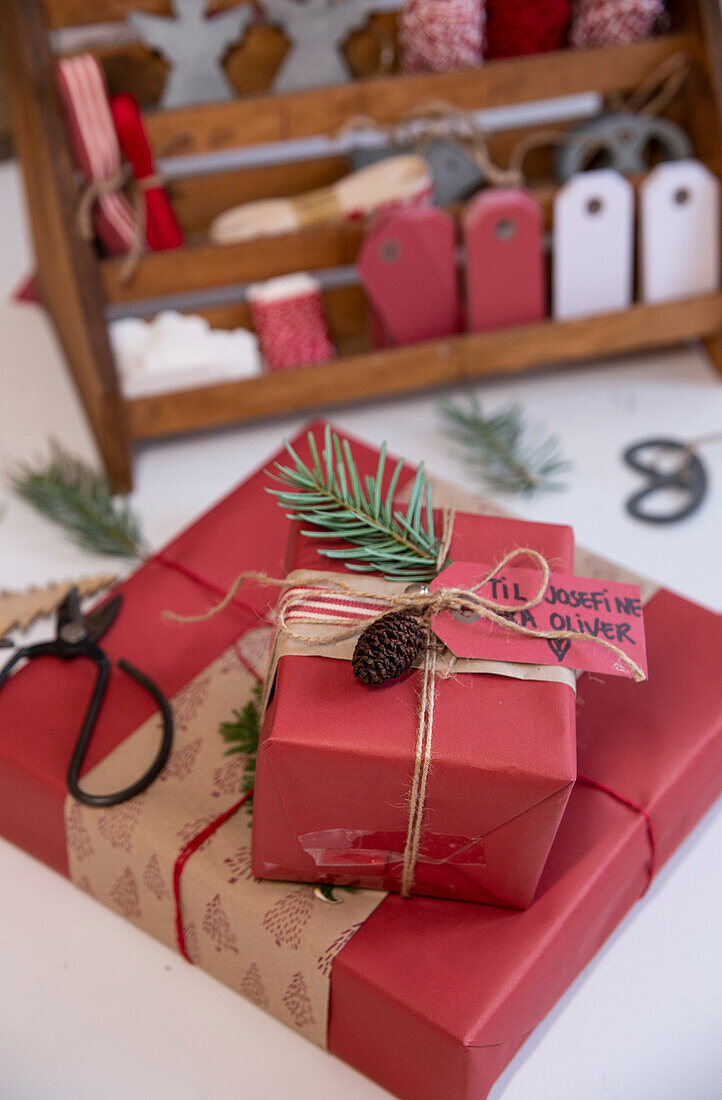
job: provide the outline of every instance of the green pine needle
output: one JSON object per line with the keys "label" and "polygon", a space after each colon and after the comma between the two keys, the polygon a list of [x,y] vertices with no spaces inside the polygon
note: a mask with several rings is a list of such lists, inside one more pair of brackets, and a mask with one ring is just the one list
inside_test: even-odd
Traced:
{"label": "green pine needle", "polygon": [[312,457],[309,465],[305,464],[287,441],[285,446],[293,462],[292,466],[276,463],[269,476],[282,485],[282,489],[269,489],[290,518],[314,525],[315,530],[302,530],[309,537],[338,539],[351,544],[348,548],[322,549],[318,553],[330,558],[342,560],[348,570],[360,572],[381,572],[388,580],[427,581],[435,577],[438,540],[435,534],[431,488],[424,471],[423,464],[419,466],[405,511],[394,509],[393,500],[404,463],[403,458],[394,467],[387,488],[383,490],[386,467],[386,444],[382,447],[375,476],[361,480],[349,444],[327,427],[321,454],[312,433],[307,436]]}
{"label": "green pine needle", "polygon": [[570,464],[561,457],[556,437],[540,438],[538,431],[529,425],[517,407],[511,406],[489,416],[484,414],[476,397],[472,397],[467,407],[461,407],[445,401],[440,407],[446,420],[445,433],[461,448],[464,460],[472,476],[480,480],[492,490],[500,493],[530,495],[540,490],[557,490],[564,487],[557,476],[570,469]]}
{"label": "green pine needle", "polygon": [[[230,746],[226,751],[226,755],[245,754],[247,758],[245,764],[242,782],[242,793],[246,794],[253,788],[255,781],[256,758],[260,734],[260,704],[262,696],[262,684],[258,683],[254,686],[252,699],[247,702],[242,710],[233,710],[233,720],[220,723],[219,732],[224,741]],[[252,812],[252,796],[246,804],[249,813]]]}
{"label": "green pine needle", "polygon": [[38,466],[23,463],[10,473],[9,480],[14,492],[48,520],[63,528],[72,540],[83,549],[99,554],[138,560],[146,556],[139,523],[126,501],[114,501],[107,480],[85,463],[64,451],[57,443],[52,443],[50,460],[46,464]]}

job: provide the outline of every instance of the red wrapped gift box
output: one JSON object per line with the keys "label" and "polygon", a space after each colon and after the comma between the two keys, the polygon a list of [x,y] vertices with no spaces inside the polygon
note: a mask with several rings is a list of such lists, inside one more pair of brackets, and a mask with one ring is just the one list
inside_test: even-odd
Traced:
{"label": "red wrapped gift box", "polygon": [[[400,891],[414,760],[420,671],[375,688],[356,681],[349,660],[292,654],[279,657],[273,697],[263,727],[254,798],[253,870],[260,877]],[[523,908],[530,904],[576,777],[575,700],[571,684],[514,679],[507,676],[461,672],[437,681],[433,729],[433,766],[426,797],[420,850],[414,873],[413,893]],[[449,556],[453,560],[496,562],[515,545],[534,548],[564,570],[573,567],[573,534],[567,527],[456,513]],[[318,541],[300,537],[290,556],[291,569],[307,566],[310,559],[316,569],[343,571],[343,565],[318,556]]]}
{"label": "red wrapped gift box", "polygon": [[[330,1009],[327,1022],[327,1047],[396,1095],[414,1100],[480,1100],[530,1034],[644,891],[654,869],[661,867],[719,794],[722,783],[722,624],[718,616],[663,590],[645,606],[650,680],[638,686],[622,679],[581,677],[579,687],[578,744],[580,774],[546,866],[535,904],[524,912],[424,898],[387,897],[335,955],[330,970]],[[124,585],[125,608],[106,640],[110,655],[133,659],[171,695],[201,672],[244,630],[257,625],[269,592],[249,586],[223,614],[182,632],[159,615],[167,607],[191,613],[204,611],[240,569],[254,568],[281,576],[287,523],[256,475],[228,497]],[[67,666],[40,660],[4,688],[0,713],[0,832],[65,874],[68,869],[63,814],[65,768],[78,727],[74,716],[83,713],[92,675],[80,662]],[[92,751],[96,762],[126,740],[150,714],[147,697],[115,673]],[[211,846],[194,854],[184,874],[218,875]],[[354,452],[363,473],[374,473],[378,455],[358,446]],[[301,938],[290,954],[315,966],[314,947]],[[241,880],[232,889],[273,890],[277,884]],[[228,930],[242,943],[253,931],[241,922]],[[226,957],[210,948],[220,978]],[[222,828],[239,829],[241,824],[232,818]],[[209,796],[208,805],[218,814],[219,802]]]}

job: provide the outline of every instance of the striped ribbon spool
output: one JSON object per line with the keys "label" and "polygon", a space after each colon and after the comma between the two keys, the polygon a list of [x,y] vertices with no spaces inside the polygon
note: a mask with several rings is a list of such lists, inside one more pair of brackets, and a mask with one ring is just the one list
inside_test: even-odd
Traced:
{"label": "striped ribbon spool", "polygon": [[[72,148],[77,164],[87,184],[102,184],[120,177],[122,166],[122,156],[110,108],[108,91],[103,71],[97,59],[88,53],[60,59],[56,65],[57,81],[68,124]],[[93,224],[98,237],[110,255],[124,255],[135,245],[137,234],[137,219],[132,205],[121,191],[113,190],[98,194],[93,213]]]}

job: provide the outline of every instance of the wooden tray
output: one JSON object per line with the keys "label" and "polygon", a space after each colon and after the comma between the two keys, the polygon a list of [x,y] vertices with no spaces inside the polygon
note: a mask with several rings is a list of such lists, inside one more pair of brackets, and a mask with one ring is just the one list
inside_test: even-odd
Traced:
{"label": "wooden tray", "polygon": [[[722,366],[722,293],[656,306],[636,305],[624,312],[560,323],[554,321],[381,351],[371,348],[368,308],[358,285],[327,290],[324,299],[341,359],[327,365],[158,396],[124,400],[107,338],[106,317],[108,306],[128,308],[165,295],[194,294],[298,270],[324,270],[355,263],[363,230],[357,223],[248,243],[217,246],[203,242],[210,219],[231,204],[255,198],[294,194],[335,181],[348,170],[345,157],[332,156],[176,179],[169,189],[188,242],[185,249],[146,255],[130,285],[121,282],[121,260],[101,260],[75,230],[78,189],[54,83],[49,29],[122,18],[130,7],[165,12],[163,0],[94,0],[5,0],[0,7],[0,30],[9,80],[17,151],[22,161],[40,284],[114,487],[123,491],[132,485],[132,441],[430,387],[482,376],[659,346],[700,336],[716,364]],[[691,133],[696,155],[721,175],[720,120],[722,116],[722,24],[717,0],[682,0],[672,5],[672,30],[660,37],[632,46],[562,52],[487,63],[477,69],[441,74],[360,79],[341,86],[281,95],[263,94],[279,58],[277,33],[271,28],[254,28],[243,44],[245,65],[230,57],[227,68],[243,96],[231,102],[171,111],[148,111],[144,118],[155,155],[172,158],[336,132],[351,116],[365,114],[383,124],[395,122],[417,103],[434,97],[466,110],[499,107],[585,92],[628,93],[670,56],[685,51],[692,65],[690,79],[669,113]],[[158,60],[132,44],[98,50],[112,88],[123,86],[151,106],[163,82]],[[548,218],[553,197],[548,153],[538,152],[528,159],[529,176]],[[249,323],[239,291],[237,304],[203,310],[213,325],[226,327]],[[491,154],[502,165],[526,128],[501,132],[492,139]],[[362,32],[349,47],[357,68],[371,54],[372,44]]]}

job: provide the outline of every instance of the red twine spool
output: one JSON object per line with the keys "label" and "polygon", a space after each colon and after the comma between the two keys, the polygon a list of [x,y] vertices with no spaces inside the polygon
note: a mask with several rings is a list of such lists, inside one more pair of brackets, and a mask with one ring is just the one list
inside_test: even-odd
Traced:
{"label": "red twine spool", "polygon": [[577,48],[631,44],[649,37],[665,13],[664,0],[577,0],[570,33],[570,44]]}
{"label": "red twine spool", "polygon": [[280,277],[248,288],[248,300],[252,319],[265,363],[272,370],[284,370],[327,361],[335,358],[335,351],[328,332],[328,327],[318,282],[307,273]]}
{"label": "red twine spool", "polygon": [[401,12],[399,34],[402,52],[403,69],[407,72],[442,71],[473,67],[481,63],[483,56],[485,24],[485,0],[406,0]]}
{"label": "red twine spool", "polygon": [[491,58],[513,57],[549,51],[561,48],[565,43],[571,12],[569,0],[487,0],[487,56]]}

